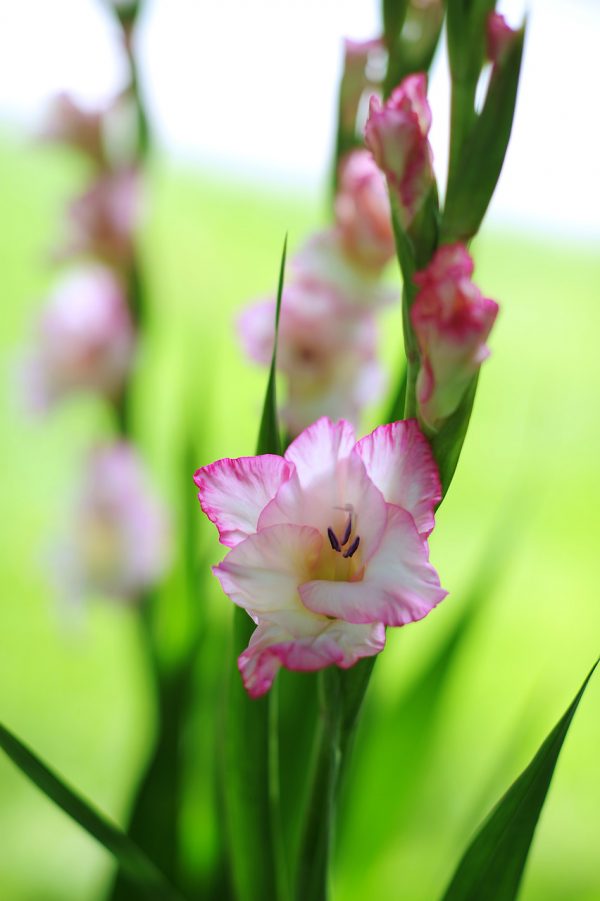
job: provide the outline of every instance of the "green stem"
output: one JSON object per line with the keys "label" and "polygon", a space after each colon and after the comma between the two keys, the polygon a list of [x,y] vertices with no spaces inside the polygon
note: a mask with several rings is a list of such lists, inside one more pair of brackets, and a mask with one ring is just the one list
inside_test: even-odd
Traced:
{"label": "green stem", "polygon": [[453,79],[451,91],[451,111],[450,134],[449,163],[447,182],[446,199],[452,194],[458,169],[459,169],[465,143],[474,123],[476,118],[475,107],[475,100],[476,84],[469,80],[461,80]]}
{"label": "green stem", "polygon": [[274,844],[273,804],[274,799],[270,772],[270,726],[269,697],[250,699],[243,686],[237,667],[237,657],[248,645],[254,626],[246,611],[236,607],[234,611],[233,630],[232,666],[229,675],[225,728],[223,777],[227,835],[229,848],[231,874],[235,897],[240,901],[271,901],[278,898],[278,869]]}
{"label": "green stem", "polygon": [[339,701],[339,671],[335,666],[319,672],[320,708],[320,719],[317,737],[311,791],[308,804],[298,864],[296,894],[296,901],[328,901],[329,860],[332,845],[335,819],[335,806],[341,759],[341,737],[342,713]]}
{"label": "green stem", "polygon": [[276,679],[270,691],[268,711],[269,715],[269,788],[270,812],[273,836],[273,851],[275,863],[277,896],[282,901],[290,901],[290,876],[287,862],[280,803],[280,762],[279,739],[279,687]]}
{"label": "green stem", "polygon": [[359,661],[347,671],[333,666],[319,672],[320,714],[310,792],[305,818],[298,864],[295,901],[327,901],[329,894],[329,863],[334,841],[334,831],[338,792],[349,755],[356,725],[375,662],[376,657],[369,657]]}

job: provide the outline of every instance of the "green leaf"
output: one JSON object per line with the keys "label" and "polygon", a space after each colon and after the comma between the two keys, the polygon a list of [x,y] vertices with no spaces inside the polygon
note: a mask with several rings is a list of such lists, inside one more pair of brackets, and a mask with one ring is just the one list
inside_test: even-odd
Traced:
{"label": "green leaf", "polygon": [[[404,18],[401,30],[395,21],[390,18],[390,25],[385,27],[384,39],[389,53],[388,69],[385,80],[383,94],[386,99],[398,84],[411,73],[429,71],[439,39],[444,16],[444,4],[420,5],[410,2],[404,11]],[[384,1],[384,23],[386,7],[398,7],[397,0]],[[397,37],[394,43],[392,39],[394,33]]]}
{"label": "green leaf", "polygon": [[480,829],[466,851],[444,896],[442,901],[478,901],[484,897],[487,901],[511,901],[516,898],[536,826],[548,791],[558,757],[570,725],[587,684],[597,665],[597,660],[570,706],[543,743],[531,762],[498,803]]}
{"label": "green leaf", "polygon": [[494,67],[484,106],[479,116],[477,116],[465,138],[449,180],[442,222],[442,239],[446,244],[458,240],[467,240],[477,232],[491,199],[503,165],[512,128],[521,66],[525,28],[518,32],[510,49],[503,60]]}
{"label": "green leaf", "polygon": [[408,5],[408,0],[383,0],[382,5],[382,11],[384,39],[388,52],[391,52],[399,38],[406,16]]}
{"label": "green leaf", "polygon": [[[367,708],[362,719],[341,800],[338,843],[341,865],[351,885],[355,879],[360,892],[362,875],[375,865],[375,861],[393,853],[400,837],[408,839],[421,797],[430,776],[431,752],[435,745],[440,716],[444,709],[448,680],[464,647],[507,571],[511,552],[523,536],[523,520],[514,528],[514,503],[520,492],[516,491],[507,501],[504,513],[494,525],[476,569],[465,589],[456,591],[453,603],[459,605],[458,615],[451,619],[440,642],[407,689],[398,684],[396,698],[389,701],[383,709]],[[389,772],[394,772],[394,791],[389,790]],[[357,858],[355,848],[361,846],[361,858]],[[368,832],[364,828],[364,822],[369,822]]]}
{"label": "green leaf", "polygon": [[[224,793],[232,876],[236,897],[241,901],[264,901],[285,896],[284,869],[280,853],[281,847],[271,770],[278,747],[271,727],[276,723],[269,706],[276,702],[269,696],[252,700],[245,691],[237,667],[237,658],[247,647],[255,625],[244,609],[236,607],[233,614],[233,636],[232,663],[229,679],[226,712],[224,754]],[[281,258],[277,295],[274,345],[257,444],[257,454],[281,454],[281,449],[276,402],[276,362],[278,331],[283,289],[287,244],[286,235]]]}
{"label": "green leaf", "polygon": [[140,891],[142,897],[159,901],[180,901],[181,897],[151,860],[122,832],[65,783],[51,770],[36,755],[5,727],[0,724],[0,747],[20,770],[51,800],[116,857],[123,871]]}
{"label": "green leaf", "polygon": [[276,401],[276,361],[279,325],[284,281],[287,247],[287,234],[284,241],[279,273],[276,308],[275,327],[275,337],[272,357],[257,444],[257,454],[281,454],[281,443],[279,431]]}
{"label": "green leaf", "polygon": [[485,59],[485,37],[487,17],[494,8],[496,0],[446,0],[447,11],[446,24],[449,61],[453,83],[459,82],[464,85],[470,83],[475,86]]}

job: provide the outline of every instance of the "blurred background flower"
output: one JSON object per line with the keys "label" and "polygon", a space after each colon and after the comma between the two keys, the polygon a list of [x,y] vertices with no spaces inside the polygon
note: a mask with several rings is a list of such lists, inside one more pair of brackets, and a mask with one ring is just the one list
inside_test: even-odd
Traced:
{"label": "blurred background flower", "polygon": [[[459,471],[441,511],[431,549],[450,596],[421,626],[391,636],[377,667],[351,773],[361,801],[342,810],[336,876],[339,901],[396,896],[400,884],[412,901],[437,897],[475,824],[538,745],[596,655],[599,628],[597,531],[600,502],[597,350],[600,216],[600,122],[589,94],[599,74],[600,8],[595,0],[532,0],[516,120],[506,163],[482,233],[472,247],[480,291],[502,303]],[[192,0],[147,0],[138,34],[142,83],[158,145],[150,166],[151,217],[142,226],[141,253],[149,294],[147,334],[136,371],[134,430],[162,492],[182,508],[182,481],[195,508],[188,448],[182,445],[183,422],[195,429],[194,464],[253,452],[265,373],[242,358],[234,325],[247,300],[274,292],[282,234],[290,230],[290,258],[317,250],[304,271],[331,272],[331,248],[307,236],[329,233],[333,218],[323,214],[325,182],[329,180],[344,36],[369,41],[381,31],[375,0],[295,4],[288,0],[200,4]],[[148,754],[155,722],[152,694],[140,651],[139,622],[129,605],[92,605],[84,636],[67,639],[55,618],[47,570],[35,564],[63,514],[77,462],[92,436],[111,439],[106,413],[80,395],[42,426],[19,415],[7,391],[2,396],[4,471],[0,496],[7,525],[0,553],[4,592],[0,605],[0,709],[7,722],[120,822],[124,822],[134,786]],[[96,0],[21,0],[0,10],[0,178],[2,182],[1,353],[8,362],[56,284],[44,255],[63,238],[60,214],[66,199],[89,185],[89,164],[62,150],[32,144],[52,96],[65,91],[89,114],[85,125],[62,121],[63,134],[98,158],[94,108],[105,107],[126,83],[126,66],[107,7]],[[600,782],[596,762],[600,725],[596,679],[569,736],[527,871],[522,901],[593,901],[600,893],[595,836]],[[100,899],[112,865],[84,834],[48,805],[0,758],[0,887],[8,901]],[[213,776],[214,725],[208,715],[189,727],[191,803],[183,810],[186,859],[197,872],[207,872],[215,858],[219,833],[206,787]],[[198,656],[198,689],[204,698],[219,696],[212,674],[222,661],[229,606],[217,588],[198,592],[211,637]],[[447,68],[443,45],[430,79],[431,141],[437,173],[446,168],[449,106]],[[381,310],[382,360],[396,379],[401,325],[397,304]],[[210,530],[197,525],[203,569],[221,557]],[[520,24],[524,4],[510,1],[499,5],[511,25]],[[179,604],[177,559],[163,602]],[[400,294],[393,264],[388,279],[376,283],[389,297]],[[104,229],[78,228],[73,240],[103,240]],[[175,647],[187,630],[184,610],[168,643]],[[366,428],[385,415],[382,408],[367,411]],[[118,202],[117,224],[136,206]],[[111,231],[110,253],[128,253]],[[410,688],[423,685],[416,704]]]}

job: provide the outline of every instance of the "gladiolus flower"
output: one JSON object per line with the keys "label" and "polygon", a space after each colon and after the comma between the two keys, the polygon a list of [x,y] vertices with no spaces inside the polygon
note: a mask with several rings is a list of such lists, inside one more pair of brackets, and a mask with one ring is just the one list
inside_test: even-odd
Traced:
{"label": "gladiolus flower", "polygon": [[255,698],[267,692],[280,666],[293,670],[317,670],[332,664],[348,669],[360,658],[377,654],[385,644],[385,626],[401,626],[424,617],[446,595],[428,558],[427,538],[434,526],[434,510],[441,497],[439,475],[428,444],[413,419],[384,426],[357,442],[351,424],[322,418],[302,433],[290,446],[283,457],[269,455],[222,460],[198,470],[194,477],[203,511],[218,528],[221,542],[231,550],[214,571],[225,593],[258,624],[238,663],[247,692]]}
{"label": "gladiolus flower", "polygon": [[[344,417],[356,421],[365,405],[376,400],[384,388],[384,377],[376,359],[376,326],[370,314],[349,315],[344,305],[335,294],[320,286],[310,287],[292,283],[284,289],[280,321],[277,360],[277,369],[287,377],[287,403],[282,411],[282,417],[291,434],[296,435],[321,415]],[[268,365],[271,361],[274,339],[275,301],[266,301],[244,310],[239,322],[241,339],[247,354],[258,363]]]}
{"label": "gladiolus flower", "polygon": [[336,295],[340,306],[345,305],[350,313],[378,309],[388,305],[397,299],[398,294],[394,288],[381,282],[380,270],[369,269],[359,265],[346,252],[339,229],[331,229],[313,235],[303,246],[291,261],[291,267],[295,281],[309,290],[321,291],[327,289]]}
{"label": "gladiolus flower", "polygon": [[489,60],[495,65],[501,62],[518,36],[518,32],[508,25],[504,16],[496,12],[489,13],[487,21],[487,55]]}
{"label": "gladiolus flower", "polygon": [[350,153],[341,161],[338,191],[335,201],[335,211],[336,223],[342,244],[348,256],[359,266],[378,273],[393,256],[395,249],[389,201],[385,180],[369,152],[365,150],[358,150]]}
{"label": "gladiolus flower", "polygon": [[397,202],[397,211],[402,227],[407,229],[424,201],[433,183],[432,154],[428,139],[428,135],[431,124],[431,112],[426,98],[427,78],[423,72],[407,76],[384,104],[375,96],[371,97],[369,115],[365,130],[365,141],[377,164],[387,177],[389,187]]}
{"label": "gladiolus flower", "polygon": [[130,366],[134,347],[134,332],[123,289],[119,279],[108,269],[99,265],[90,265],[74,271],[58,286],[43,312],[37,330],[36,345],[25,373],[34,406],[43,409],[69,394],[79,390],[89,390],[114,399],[118,395]]}
{"label": "gladiolus flower", "polygon": [[413,277],[419,290],[411,310],[411,318],[421,355],[421,366],[417,381],[417,396],[420,418],[431,429],[437,429],[441,423],[456,410],[469,383],[489,354],[486,342],[498,311],[498,303],[483,296],[471,279],[474,267],[473,261],[465,247],[460,244],[441,246],[426,268]]}
{"label": "gladiolus flower", "polygon": [[94,594],[117,600],[135,600],[162,575],[168,560],[168,519],[164,507],[150,487],[148,477],[142,461],[133,447],[123,442],[116,445],[96,448],[88,458],[83,485],[75,508],[69,541],[62,554],[60,575],[69,594],[77,598]]}
{"label": "gladiolus flower", "polygon": [[39,134],[41,139],[70,146],[84,153],[100,165],[104,165],[105,159],[102,130],[104,114],[101,110],[88,111],[79,106],[68,93],[59,93],[52,101]]}
{"label": "gladiolus flower", "polygon": [[74,200],[69,209],[69,217],[72,224],[73,234],[68,246],[56,255],[61,258],[83,255],[94,257],[118,268],[127,264],[133,251],[133,236],[139,214],[139,184],[135,170],[125,170],[114,174],[107,174],[98,179],[87,192]]}

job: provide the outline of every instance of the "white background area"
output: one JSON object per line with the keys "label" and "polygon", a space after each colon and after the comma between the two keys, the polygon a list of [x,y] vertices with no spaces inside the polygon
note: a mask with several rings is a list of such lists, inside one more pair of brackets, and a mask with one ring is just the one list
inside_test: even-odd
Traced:
{"label": "white background area", "polygon": [[[325,177],[331,151],[343,36],[366,38],[379,33],[379,2],[372,0],[148,0],[139,36],[144,86],[156,136],[166,151],[208,168],[315,190]],[[600,236],[600,0],[533,0],[528,4],[509,0],[498,5],[515,26],[528,8],[528,32],[517,113],[509,152],[489,216],[496,221],[585,237]],[[101,0],[0,0],[0,121],[16,121],[32,129],[51,93],[67,89],[89,105],[108,97],[121,83],[123,70],[114,29]],[[430,95],[434,116],[432,138],[437,172],[444,177],[447,153],[449,83],[444,49],[433,68]]]}

